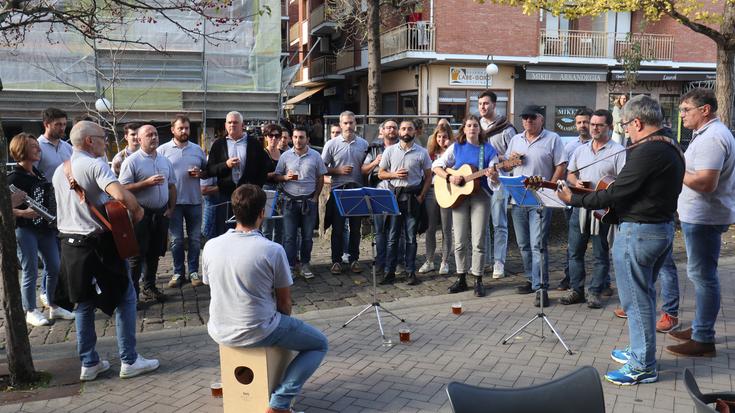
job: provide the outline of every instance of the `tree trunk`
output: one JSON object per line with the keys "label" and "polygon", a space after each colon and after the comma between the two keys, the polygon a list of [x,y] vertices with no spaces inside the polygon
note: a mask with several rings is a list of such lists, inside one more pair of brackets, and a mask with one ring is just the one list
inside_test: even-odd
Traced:
{"label": "tree trunk", "polygon": [[[36,376],[32,358],[24,312],[21,302],[15,231],[15,221],[13,216],[6,175],[3,171],[0,175],[0,269],[2,280],[3,297],[2,302],[5,315],[6,348],[11,384],[15,386],[32,382]],[[0,142],[2,167],[7,163],[6,151],[7,143],[0,120]]]}
{"label": "tree trunk", "polygon": [[[377,115],[381,114],[381,95],[380,91],[381,77],[380,22],[380,4],[379,0],[368,0],[367,5],[367,27],[368,31],[367,35],[368,53],[368,115]],[[370,118],[369,123],[377,123],[377,119]]]}
{"label": "tree trunk", "polygon": [[716,87],[715,91],[718,104],[718,115],[723,123],[732,129],[733,107],[733,98],[735,94],[735,88],[733,84],[735,81],[735,48],[726,48],[718,44],[717,49]]}

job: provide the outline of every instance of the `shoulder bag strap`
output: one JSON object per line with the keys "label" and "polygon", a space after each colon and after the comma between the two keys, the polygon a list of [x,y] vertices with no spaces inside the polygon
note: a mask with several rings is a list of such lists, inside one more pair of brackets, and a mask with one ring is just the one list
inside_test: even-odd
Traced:
{"label": "shoulder bag strap", "polygon": [[86,197],[86,194],[83,189],[79,186],[75,180],[72,175],[71,166],[71,162],[68,160],[64,162],[64,172],[69,183],[70,189],[75,191],[79,197],[81,203],[86,203],[91,212],[92,212],[108,230],[112,231],[112,226],[105,216],[92,204],[89,201]]}

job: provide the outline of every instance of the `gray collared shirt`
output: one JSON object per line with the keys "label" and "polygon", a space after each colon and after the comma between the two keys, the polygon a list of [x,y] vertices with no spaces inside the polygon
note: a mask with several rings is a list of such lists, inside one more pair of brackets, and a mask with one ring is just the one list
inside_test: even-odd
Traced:
{"label": "gray collared shirt", "polygon": [[514,152],[525,155],[523,164],[514,168],[511,173],[514,176],[541,176],[546,180],[550,180],[556,167],[566,162],[564,158],[563,143],[560,138],[556,133],[544,129],[538,137],[533,142],[529,143],[525,135],[525,131],[518,134],[513,137],[510,142],[505,156],[508,157]]}
{"label": "gray collared shirt", "polygon": [[287,181],[283,183],[284,191],[293,196],[304,196],[312,194],[315,192],[318,179],[322,176],[327,173],[327,169],[318,152],[309,147],[304,155],[298,155],[293,148],[281,154],[274,173],[281,175],[286,175],[288,171],[294,171],[298,173],[298,179],[293,181]]}
{"label": "gray collared shirt", "polygon": [[73,152],[73,148],[68,142],[61,140],[55,145],[50,142],[43,134],[37,138],[41,151],[41,159],[34,164],[44,175],[48,179],[52,178],[57,167],[65,161],[70,159]]}
{"label": "gray collared shirt", "polygon": [[232,168],[232,179],[235,184],[238,183],[242,174],[245,169],[245,165],[247,154],[247,146],[248,136],[245,132],[240,139],[236,141],[228,135],[226,140],[228,151],[228,157],[231,158],[236,157],[240,159],[239,167]]}
{"label": "gray collared shirt", "polygon": [[401,148],[401,141],[386,148],[383,153],[378,167],[389,172],[395,172],[400,169],[405,168],[408,172],[407,179],[392,179],[388,180],[391,187],[410,187],[419,185],[424,177],[425,171],[431,169],[432,163],[427,150],[415,143],[407,149]]}
{"label": "gray collared shirt", "polygon": [[113,158],[111,165],[113,172],[117,175],[119,175],[121,166],[123,161],[129,156],[133,153],[126,147],[116,154]]}
{"label": "gray collared shirt", "polygon": [[172,140],[158,147],[157,152],[165,157],[172,163],[176,179],[175,183],[177,196],[176,205],[201,205],[202,199],[199,178],[189,176],[188,170],[195,166],[202,170],[206,168],[207,161],[204,152],[200,146],[192,142],[188,142],[181,148],[176,145],[173,139]]}
{"label": "gray collared shirt", "polygon": [[173,166],[169,160],[164,156],[160,155],[156,152],[150,155],[146,153],[141,149],[129,156],[122,164],[119,179],[121,184],[125,185],[142,181],[152,176],[160,174],[164,177],[164,183],[152,186],[139,190],[134,193],[140,205],[146,208],[157,210],[163,208],[168,203],[169,195],[169,184],[175,184],[176,180]]}
{"label": "gray collared shirt", "polygon": [[719,170],[720,174],[716,189],[710,193],[698,192],[684,185],[678,199],[678,212],[680,220],[685,223],[708,225],[726,225],[735,223],[735,140],[729,129],[718,119],[713,119],[693,133],[692,140],[685,153],[686,172],[691,173],[701,170]]}
{"label": "gray collared shirt", "polygon": [[[62,233],[84,235],[98,234],[107,230],[102,225],[93,215],[86,203],[81,203],[79,198],[75,191],[71,190],[63,168],[57,168],[52,178],[57,206],[57,228]],[[108,165],[102,158],[96,158],[84,151],[74,150],[71,156],[71,173],[76,182],[84,191],[88,200],[99,209],[103,209],[103,204],[111,199],[105,191],[108,185],[118,181]]]}
{"label": "gray collared shirt", "polygon": [[340,135],[326,143],[322,151],[322,158],[325,164],[329,168],[337,168],[343,166],[352,166],[352,172],[348,175],[332,175],[331,180],[332,188],[337,188],[349,183],[356,184],[363,187],[363,177],[361,171],[361,167],[367,154],[368,149],[368,145],[367,141],[357,135],[352,141],[348,142]]}
{"label": "gray collared shirt", "polygon": [[[515,134],[515,129],[510,125],[500,132],[488,137],[488,141],[495,149],[497,153],[501,155],[505,153],[507,149],[509,143],[512,138]],[[481,130],[485,131],[489,130],[495,123],[495,121],[491,122],[481,116],[480,121]]]}
{"label": "gray collared shirt", "polygon": [[572,155],[567,168],[570,173],[576,171],[580,168],[578,175],[580,180],[591,182],[594,186],[603,176],[617,176],[620,172],[625,164],[626,156],[625,148],[611,139],[595,153],[592,146],[593,141],[589,141],[577,147]]}
{"label": "gray collared shirt", "polygon": [[590,141],[590,140],[585,141],[578,137],[578,138],[567,143],[564,147],[564,158],[567,163],[571,162],[571,158],[577,148],[581,146]]}

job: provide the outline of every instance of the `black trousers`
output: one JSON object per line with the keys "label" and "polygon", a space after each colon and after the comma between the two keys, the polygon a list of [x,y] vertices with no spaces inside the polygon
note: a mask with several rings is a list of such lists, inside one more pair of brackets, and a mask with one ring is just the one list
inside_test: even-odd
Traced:
{"label": "black trousers", "polygon": [[143,277],[143,289],[150,289],[155,286],[156,276],[160,256],[164,256],[167,246],[167,239],[169,223],[169,219],[163,216],[164,209],[154,210],[145,208],[145,213],[143,219],[135,225],[135,232],[140,251],[140,256],[129,258],[132,279],[136,294],[140,294],[140,282],[141,274]]}

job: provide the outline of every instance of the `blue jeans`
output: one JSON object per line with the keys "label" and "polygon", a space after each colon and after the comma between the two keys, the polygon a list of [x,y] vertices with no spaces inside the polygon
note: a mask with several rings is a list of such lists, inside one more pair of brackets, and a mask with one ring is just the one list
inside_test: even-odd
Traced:
{"label": "blue jeans", "polygon": [[662,303],[661,310],[671,316],[678,317],[679,301],[679,295],[678,274],[676,266],[673,259],[673,247],[672,250],[667,256],[661,268],[658,273],[658,278],[661,283],[661,297]]}
{"label": "blue jeans", "polygon": [[38,255],[40,251],[44,264],[44,272],[46,276],[42,278],[41,287],[42,293],[46,293],[51,306],[53,302],[60,271],[60,251],[56,231],[50,230],[37,230],[30,227],[17,227],[15,231],[18,248],[17,254],[22,270],[21,293],[22,303],[24,311],[33,311],[36,307],[36,284],[38,273]]}
{"label": "blue jeans", "polygon": [[721,246],[721,237],[728,229],[728,225],[715,225],[693,224],[682,222],[681,225],[688,257],[687,264],[688,277],[695,287],[695,314],[692,323],[692,340],[703,343],[715,343],[715,332],[714,327],[720,307],[720,287],[717,269]]}
{"label": "blue jeans", "polygon": [[[128,286],[115,311],[116,319],[115,323],[118,348],[121,360],[128,364],[133,364],[137,358],[136,345],[136,297],[134,288],[129,278]],[[80,359],[84,367],[90,367],[95,365],[100,361],[99,356],[95,349],[97,338],[95,328],[95,305],[94,300],[77,303],[75,323],[77,333],[77,348]]]}
{"label": "blue jeans", "polygon": [[507,251],[508,232],[507,217],[507,199],[505,191],[502,188],[493,192],[491,199],[491,206],[490,210],[491,218],[486,235],[485,260],[486,264],[497,262],[505,263]]}
{"label": "blue jeans", "polygon": [[169,231],[171,239],[171,250],[173,261],[173,266],[174,274],[178,274],[183,276],[187,274],[184,264],[185,255],[184,240],[184,220],[186,223],[186,231],[188,239],[188,273],[198,272],[199,264],[199,258],[201,247],[201,237],[202,205],[176,205],[169,222]]}
{"label": "blue jeans", "polygon": [[[532,284],[532,289],[548,288],[548,251],[547,247],[548,237],[551,219],[551,210],[545,209],[542,214],[542,218],[539,220],[538,209],[534,207],[521,207],[514,204],[511,211],[514,228],[518,245],[521,255],[525,272],[528,279]],[[541,267],[542,253],[543,255],[543,271]]]}
{"label": "blue jeans", "polygon": [[291,405],[293,398],[297,396],[305,383],[317,369],[326,355],[328,348],[327,338],[320,331],[298,319],[281,314],[280,321],[275,331],[264,339],[254,344],[244,347],[278,347],[298,351],[298,355],[291,362],[285,371],[283,379],[271,396],[270,407],[277,409],[288,409]]}
{"label": "blue jeans", "polygon": [[[390,216],[385,216],[377,215],[373,217],[375,224],[375,238],[376,254],[375,258],[376,264],[376,269],[388,272],[388,243],[392,217]],[[405,239],[402,235],[398,247],[398,265],[405,265]]]}
{"label": "blue jeans", "polygon": [[[605,276],[609,274],[610,267],[609,252],[609,245],[607,239],[609,229],[609,225],[599,223],[599,235],[590,235],[589,226],[585,229],[584,234],[580,229],[580,208],[574,208],[569,219],[568,244],[570,287],[584,295],[586,273],[584,260],[588,242],[592,240],[592,245],[594,260],[594,268],[590,285],[589,290],[592,294],[599,295],[604,287]],[[588,224],[592,218],[592,214],[588,212],[589,215]]]}
{"label": "blue jeans", "polygon": [[656,369],[656,295],[655,282],[658,274],[673,246],[674,228],[673,222],[645,224],[639,223],[624,222],[619,225],[613,247],[613,258],[618,292],[622,307],[628,316],[629,336],[631,353],[630,366],[636,369]]}
{"label": "blue jeans", "polygon": [[402,255],[405,259],[406,272],[415,274],[416,268],[417,239],[418,219],[417,214],[409,212],[408,204],[413,201],[398,202],[401,215],[392,216],[389,221],[390,225],[387,247],[387,264],[388,272],[393,273],[399,261],[400,249],[400,242],[401,238],[405,238],[405,254]]}
{"label": "blue jeans", "polygon": [[316,224],[318,208],[317,203],[312,200],[292,200],[286,199],[283,206],[283,223],[285,239],[284,246],[290,266],[294,266],[297,260],[298,240],[298,236],[299,232],[301,236],[300,251],[300,263],[305,264],[310,264],[313,244],[313,232]]}
{"label": "blue jeans", "polygon": [[217,223],[226,220],[225,214],[226,210],[226,205],[217,205],[224,202],[217,192],[216,194],[210,195],[203,196],[204,201],[202,215],[202,223],[201,232],[207,240],[211,239],[219,235],[217,232]]}

